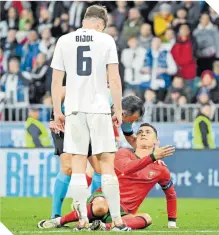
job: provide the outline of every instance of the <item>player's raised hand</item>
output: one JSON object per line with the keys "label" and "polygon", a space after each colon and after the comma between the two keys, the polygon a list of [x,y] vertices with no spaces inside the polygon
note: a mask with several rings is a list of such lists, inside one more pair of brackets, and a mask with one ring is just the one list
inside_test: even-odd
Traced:
{"label": "player's raised hand", "polygon": [[156,160],[162,159],[171,155],[173,155],[173,154],[175,151],[175,147],[171,146],[172,145],[168,145],[163,147],[158,148],[160,147],[155,148],[154,153],[153,153]]}
{"label": "player's raised hand", "polygon": [[64,132],[65,118],[64,114],[63,113],[57,114],[54,113],[55,121],[56,128],[55,126],[55,128],[59,131],[60,131]]}

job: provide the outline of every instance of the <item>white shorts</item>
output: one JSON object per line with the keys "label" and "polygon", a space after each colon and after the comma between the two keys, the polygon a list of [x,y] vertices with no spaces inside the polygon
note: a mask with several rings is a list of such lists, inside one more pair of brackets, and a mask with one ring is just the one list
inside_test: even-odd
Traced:
{"label": "white shorts", "polygon": [[64,152],[74,154],[87,155],[88,151],[89,143],[91,143],[92,155],[94,155],[106,152],[116,152],[115,138],[114,134],[112,121],[111,114],[96,114],[82,113],[78,112],[78,113],[67,116],[66,115],[65,124],[64,147]]}

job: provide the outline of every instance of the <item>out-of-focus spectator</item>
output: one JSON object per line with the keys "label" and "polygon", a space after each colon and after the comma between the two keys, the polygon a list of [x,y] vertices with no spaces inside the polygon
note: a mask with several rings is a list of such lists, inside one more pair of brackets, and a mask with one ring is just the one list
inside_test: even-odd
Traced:
{"label": "out-of-focus spectator", "polygon": [[26,29],[25,24],[26,26],[26,23],[32,24],[30,25],[32,26],[34,22],[33,14],[31,10],[27,9],[23,9],[21,13],[21,15],[19,21],[19,31],[25,31]]}
{"label": "out-of-focus spectator", "polygon": [[47,60],[50,60],[53,54],[55,47],[55,41],[56,41],[54,37],[51,36],[51,30],[48,28],[44,28],[42,32],[42,39],[39,44],[39,50],[47,56]]}
{"label": "out-of-focus spectator", "polygon": [[134,7],[138,9],[139,10],[141,15],[144,19],[144,22],[148,22],[148,15],[151,9],[151,7],[149,7],[154,4],[152,3],[151,5],[151,2],[149,1],[136,0],[135,2],[134,0]]}
{"label": "out-of-focus spectator", "polygon": [[26,126],[25,141],[25,147],[28,148],[50,147],[51,145],[50,136],[48,131],[44,124],[39,121],[40,115],[40,110],[36,108],[33,108],[29,110],[29,112],[28,117],[25,126]]}
{"label": "out-of-focus spectator", "polygon": [[138,38],[139,46],[145,49],[147,49],[151,47],[151,43],[153,36],[151,30],[151,25],[149,24],[142,24],[141,28],[140,29],[140,34]]}
{"label": "out-of-focus spectator", "polygon": [[16,8],[20,16],[21,14],[23,9],[30,9],[31,5],[29,1],[6,1],[4,7],[4,8],[6,11],[10,9],[12,7]]}
{"label": "out-of-focus spectator", "polygon": [[31,71],[37,55],[40,52],[39,47],[38,36],[36,31],[34,30],[33,30],[28,33],[28,42],[24,45],[22,49],[23,51],[22,59],[21,70],[24,71]]}
{"label": "out-of-focus spectator", "polygon": [[202,93],[206,93],[210,96],[209,97],[215,104],[219,104],[219,84],[217,84],[217,82],[212,71],[208,70],[205,70],[201,75],[201,85],[197,92],[195,98],[194,96],[193,102],[196,102],[197,100],[198,95]]}
{"label": "out-of-focus spectator", "polygon": [[215,10],[213,8],[209,7],[209,13],[211,21],[211,22],[219,28],[219,16]]}
{"label": "out-of-focus spectator", "polygon": [[193,34],[197,42],[197,53],[199,69],[199,74],[203,71],[207,69],[212,69],[212,64],[215,59],[215,57],[219,58],[219,39],[218,41],[219,35],[219,31],[210,21],[209,15],[207,14],[202,14],[200,21],[200,23],[196,29],[194,30]]}
{"label": "out-of-focus spectator", "polygon": [[213,70],[214,76],[219,84],[219,61],[218,60],[214,62],[213,65]]}
{"label": "out-of-focus spectator", "polygon": [[53,25],[51,30],[52,34],[52,36],[58,38],[63,35],[68,33],[69,31],[69,15],[67,13],[63,13],[60,18],[56,18]]}
{"label": "out-of-focus spectator", "polygon": [[185,106],[188,102],[187,98],[185,97],[187,96],[181,95],[178,99],[177,104],[180,108],[180,112],[176,112],[176,119],[180,121],[185,121],[188,114],[189,114],[190,116],[191,112],[188,112],[185,107]]}
{"label": "out-of-focus spectator", "polygon": [[146,89],[150,88],[158,91],[157,98],[159,101],[163,101],[165,96],[166,90],[171,84],[171,75],[173,75],[177,72],[177,68],[174,60],[172,56],[169,52],[162,49],[161,40],[161,39],[156,37],[152,39],[152,44],[151,48],[146,51],[144,62],[144,66],[141,70],[142,73],[145,74],[142,82],[141,87]]}
{"label": "out-of-focus spectator", "polygon": [[[184,79],[182,77],[176,76],[175,76],[171,85],[168,90],[168,92],[166,96],[165,101],[167,103],[171,103],[171,98],[172,100],[171,96],[173,92],[177,93],[178,91],[179,95],[181,95],[186,96],[187,100],[189,100],[190,101],[192,97],[191,88],[185,85]],[[179,97],[178,95],[177,99]]]}
{"label": "out-of-focus spectator", "polygon": [[210,104],[204,104],[200,109],[199,113],[194,122],[193,127],[193,148],[196,149],[203,149],[205,148],[214,149],[216,148],[215,144],[212,130],[212,126],[210,118],[211,114],[211,108]]}
{"label": "out-of-focus spectator", "polygon": [[174,33],[173,29],[167,29],[164,35],[165,40],[162,44],[163,49],[168,51],[172,51],[171,50],[174,45],[176,41],[175,32]]}
{"label": "out-of-focus spectator", "polygon": [[10,29],[8,32],[7,38],[4,40],[2,40],[2,47],[4,51],[4,55],[7,60],[11,57],[18,56],[20,55],[19,51],[20,47],[16,39],[17,30],[15,29]]}
{"label": "out-of-focus spectator", "polygon": [[200,2],[196,1],[191,1],[187,0],[189,1],[174,1],[172,2],[172,6],[173,12],[175,12],[179,9],[180,9],[184,8],[187,12],[187,21],[191,28],[194,29],[196,26],[199,20],[201,11]]}
{"label": "out-of-focus spectator", "polygon": [[137,38],[133,37],[128,40],[128,44],[129,48],[123,50],[122,53],[121,58],[121,62],[123,63],[125,70],[124,76],[125,86],[126,89],[130,89],[134,90],[139,96],[140,90],[140,86],[142,79],[142,75],[140,71],[143,65],[144,60],[145,50],[142,48],[138,46],[138,42]]}
{"label": "out-of-focus spectator", "polygon": [[48,4],[48,8],[51,18],[52,22],[53,21],[57,18],[59,18],[64,12],[65,14],[65,10],[64,5],[62,1],[50,1],[46,2]]}
{"label": "out-of-focus spectator", "polygon": [[164,37],[165,31],[169,28],[171,28],[171,22],[172,22],[174,18],[172,14],[171,13],[171,5],[166,3],[164,3],[160,5],[159,13],[157,13],[154,17],[154,29],[155,35],[159,37],[164,40],[165,39]]}
{"label": "out-of-focus spectator", "polygon": [[172,25],[175,32],[178,33],[179,29],[182,24],[187,24],[187,12],[185,8],[182,8],[177,10],[175,19],[172,21]]}
{"label": "out-of-focus spectator", "polygon": [[112,14],[108,13],[108,17],[107,26],[108,27],[112,26],[114,24],[113,19],[113,18]]}
{"label": "out-of-focus spectator", "polygon": [[189,26],[185,24],[180,26],[179,31],[179,36],[177,37],[177,41],[175,45],[173,47],[171,51],[171,52],[176,63],[178,67],[178,74],[186,80],[190,80],[195,78],[196,76],[196,68],[197,70],[196,63],[196,59],[195,61],[194,56],[193,50],[194,50],[196,45],[194,40],[192,40],[190,31]]}
{"label": "out-of-focus spectator", "polygon": [[30,83],[31,79],[31,75],[25,72],[21,73],[20,71],[20,67],[18,59],[14,58],[13,58],[9,61],[9,65],[8,72],[3,75],[0,81],[1,89],[5,94],[5,99],[7,104],[14,104],[14,105],[23,103],[24,104],[28,104],[29,102],[29,89],[28,87]]}
{"label": "out-of-focus spectator", "polygon": [[[200,90],[200,93],[198,93],[197,98],[197,104],[201,105],[210,104],[211,106],[211,115],[209,116],[212,120],[213,118],[215,113],[216,107],[215,109],[215,104],[213,102],[210,98],[209,93],[205,90]],[[197,116],[198,112],[197,108],[196,110],[195,108],[193,111],[193,116]]]}
{"label": "out-of-focus spectator", "polygon": [[[119,34],[118,30],[115,25],[112,25],[106,28],[106,33],[107,33],[112,36],[115,41],[117,48],[119,62],[121,59],[121,55],[122,51],[125,47],[126,46],[123,39],[122,39],[120,34]],[[122,63],[119,63],[119,69],[122,82],[122,85],[124,85],[124,67]]]}
{"label": "out-of-focus spectator", "polygon": [[113,38],[115,41],[117,47],[118,53],[119,55],[121,52],[121,50],[125,48],[124,45],[121,44],[120,35],[118,31],[118,30],[115,25],[111,25],[112,26],[108,26],[106,29],[106,33],[113,37]]}
{"label": "out-of-focus spectator", "polygon": [[5,56],[4,57],[4,53],[3,48],[0,48],[0,75],[1,75],[5,72],[7,71],[7,60]]}
{"label": "out-of-focus spectator", "polygon": [[138,36],[139,32],[140,32],[140,28],[143,22],[143,21],[140,14],[139,10],[136,8],[131,8],[129,11],[128,19],[125,21],[122,32],[122,37],[127,41],[130,37],[134,37]]}
{"label": "out-of-focus spectator", "polygon": [[42,32],[44,28],[50,28],[52,27],[51,18],[50,14],[49,13],[48,9],[44,8],[42,8],[41,10],[40,8],[40,13],[38,23],[37,30],[38,28],[38,33],[41,34],[41,32]]}
{"label": "out-of-focus spectator", "polygon": [[81,27],[81,23],[83,19],[83,18],[87,5],[85,1],[73,1],[70,7],[69,12],[69,23],[70,27],[71,27],[75,29],[77,29]]}
{"label": "out-of-focus spectator", "polygon": [[43,96],[43,102],[42,102],[45,107],[42,107],[40,110],[40,116],[39,120],[43,122],[48,122],[50,119],[50,112],[51,112],[50,108],[52,105],[52,98],[49,94],[45,94],[47,95]]}
{"label": "out-of-focus spectator", "polygon": [[19,22],[17,9],[13,7],[10,7],[7,14],[6,20],[0,22],[0,39],[2,38],[6,38],[7,36],[8,30],[13,28],[14,29],[18,29],[18,22]]}
{"label": "out-of-focus spectator", "polygon": [[155,91],[154,91],[150,89],[149,89],[147,90],[146,90],[144,94],[145,104],[149,105],[157,103],[156,102],[156,95]]}
{"label": "out-of-focus spectator", "polygon": [[117,7],[112,13],[113,21],[118,30],[121,31],[124,23],[128,16],[128,12],[127,3],[126,1],[116,1]]}
{"label": "out-of-focus spectator", "polygon": [[136,95],[135,91],[131,89],[125,89],[123,93],[123,97],[134,96]]}
{"label": "out-of-focus spectator", "polygon": [[153,104],[157,103],[156,102],[156,94],[153,90],[149,89],[145,91],[144,95],[145,103],[144,102],[145,112],[143,117],[143,121],[146,122],[150,122],[154,121],[153,118]]}
{"label": "out-of-focus spectator", "polygon": [[30,99],[30,103],[39,104],[37,103],[42,103],[42,98],[44,95],[46,91],[46,84],[45,84],[47,72],[48,70],[48,66],[46,63],[46,55],[42,53],[39,53],[36,58],[36,61],[33,69],[31,73],[32,81],[30,87],[30,96],[29,94]]}
{"label": "out-of-focus spectator", "polygon": [[182,93],[182,89],[177,89],[179,88],[172,87],[169,91],[167,96],[165,100],[165,103],[170,104],[178,104],[178,100],[180,96],[185,95]]}
{"label": "out-of-focus spectator", "polygon": [[182,106],[188,103],[187,97],[183,95],[181,95],[178,99],[178,105],[182,105]]}

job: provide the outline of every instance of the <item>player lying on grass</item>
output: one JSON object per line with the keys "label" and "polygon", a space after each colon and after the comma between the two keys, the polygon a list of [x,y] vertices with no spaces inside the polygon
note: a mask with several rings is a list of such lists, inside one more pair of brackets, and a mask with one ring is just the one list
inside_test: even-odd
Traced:
{"label": "player lying on grass", "polygon": [[[72,155],[67,153],[63,153],[63,148],[64,134],[63,132],[57,133],[53,117],[51,114],[50,126],[54,143],[55,149],[55,154],[60,156],[60,163],[61,167],[60,171],[57,176],[54,187],[54,190],[52,202],[52,213],[51,218],[60,217],[63,201],[66,195],[71,178],[71,167]],[[135,137],[132,130],[131,125],[135,121],[144,114],[144,109],[143,102],[136,96],[131,96],[123,98],[122,102],[123,112],[123,121],[122,128],[124,133],[127,137],[127,141],[131,142]],[[99,163],[95,155],[91,157],[91,149],[89,149],[88,155],[90,163],[95,170],[93,178],[92,191],[100,187],[100,174]],[[90,184],[92,179],[92,175],[87,175],[88,186]],[[63,93],[62,95],[63,101],[65,96],[65,87],[63,87]],[[112,110],[113,112],[113,105],[111,102]]]}
{"label": "player lying on grass", "polygon": [[[176,228],[176,220],[177,204],[176,193],[170,177],[170,172],[164,163],[158,159],[164,158],[173,154],[175,150],[173,146],[167,146],[159,148],[154,146],[156,146],[158,142],[157,135],[157,130],[149,124],[146,123],[141,125],[137,133],[135,153],[131,150],[123,148],[119,149],[115,158],[115,169],[119,181],[120,191],[121,214],[124,223],[129,227],[133,229],[141,229],[149,226],[152,222],[151,217],[146,213],[136,213],[139,207],[151,189],[158,183],[165,193],[166,197],[168,220],[168,228]],[[90,221],[94,221],[90,228],[93,230],[110,230],[112,222],[108,206],[101,189],[101,187],[91,195],[87,202],[88,217]],[[77,221],[79,217],[77,212],[75,210],[63,217],[49,220],[43,220],[38,223],[38,228],[52,228],[59,227],[67,223]]]}

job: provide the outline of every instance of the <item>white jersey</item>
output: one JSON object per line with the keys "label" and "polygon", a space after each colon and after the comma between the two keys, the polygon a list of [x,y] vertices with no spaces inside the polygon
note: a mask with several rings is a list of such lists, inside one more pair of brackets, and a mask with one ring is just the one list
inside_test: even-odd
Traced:
{"label": "white jersey", "polygon": [[110,106],[108,99],[107,84],[107,79],[106,74],[107,64],[113,64],[118,63],[117,51],[114,39],[110,35],[92,30],[85,29],[81,28],[76,31],[63,36],[57,42],[51,66],[54,69],[65,71],[67,75],[66,82],[65,111],[65,115],[69,115],[74,112],[97,113],[111,113]]}

